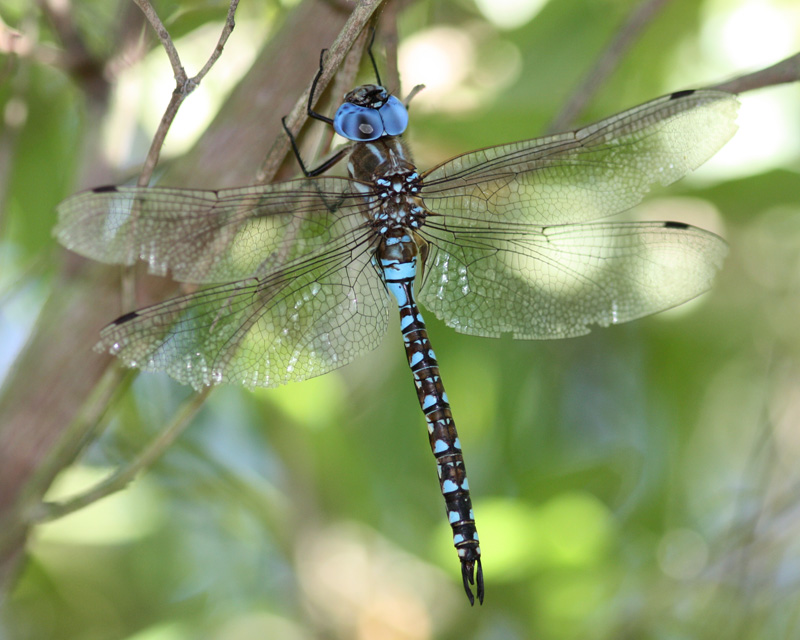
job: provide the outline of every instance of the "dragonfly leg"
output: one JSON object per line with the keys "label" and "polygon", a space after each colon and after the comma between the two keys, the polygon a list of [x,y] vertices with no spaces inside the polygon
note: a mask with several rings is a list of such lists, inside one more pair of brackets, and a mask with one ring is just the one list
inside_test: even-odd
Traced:
{"label": "dragonfly leg", "polygon": [[290,131],[286,123],[286,116],[281,119],[283,128],[289,139],[296,159],[303,173],[307,178],[317,176],[325,172],[341,160],[351,149],[351,145],[346,145],[330,158],[314,169],[308,170],[305,165],[296,142],[295,136]]}
{"label": "dragonfly leg", "polygon": [[[347,145],[330,158],[314,169],[308,170],[302,159],[294,134],[290,130],[286,123],[286,115],[281,120],[283,128],[289,139],[296,159],[303,173],[307,178],[318,176],[325,172],[341,160],[350,150],[350,145]],[[307,104],[307,116],[321,121],[333,126],[333,120],[316,112],[312,109],[312,105],[317,86],[324,69],[324,55],[328,49],[321,49],[319,67],[312,83]]]}
{"label": "dragonfly leg", "polygon": [[320,79],[324,69],[324,55],[328,49],[322,49],[320,55],[319,67],[311,86],[307,106],[307,115],[312,118],[316,119],[331,125],[333,124],[333,120],[314,111],[312,107],[313,99],[316,92],[317,85]]}
{"label": "dragonfly leg", "polygon": [[374,57],[372,49],[375,41],[376,29],[374,25],[371,28],[371,35],[369,44],[367,48],[367,53],[371,62],[375,74],[376,80],[377,85],[383,86],[379,73],[377,65]]}

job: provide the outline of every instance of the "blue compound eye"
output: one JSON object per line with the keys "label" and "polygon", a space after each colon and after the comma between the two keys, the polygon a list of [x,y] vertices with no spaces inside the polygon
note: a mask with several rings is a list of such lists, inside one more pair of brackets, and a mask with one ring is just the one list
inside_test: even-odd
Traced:
{"label": "blue compound eye", "polygon": [[394,136],[402,134],[407,127],[409,118],[405,107],[395,96],[390,96],[383,106],[378,111],[383,123],[383,128],[385,133],[390,136]]}
{"label": "blue compound eye", "polygon": [[333,119],[333,125],[336,132],[343,137],[353,141],[370,141],[378,139],[384,132],[384,125],[377,110],[348,103],[343,103],[338,109]]}

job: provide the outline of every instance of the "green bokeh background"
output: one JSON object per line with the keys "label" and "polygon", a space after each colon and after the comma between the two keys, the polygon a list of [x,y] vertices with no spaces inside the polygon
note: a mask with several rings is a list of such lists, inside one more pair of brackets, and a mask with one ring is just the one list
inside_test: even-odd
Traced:
{"label": "green bokeh background", "polygon": [[[277,638],[678,639],[720,638],[765,639],[800,638],[800,513],[798,506],[800,439],[800,156],[800,149],[770,166],[678,183],[658,196],[689,197],[685,208],[714,207],[732,251],[713,290],[684,313],[669,313],[569,340],[549,342],[480,339],[456,334],[428,314],[426,318],[461,435],[483,549],[487,597],[483,607],[469,608],[461,589],[458,565],[396,320],[381,348],[337,372],[282,388],[251,392],[227,386],[216,390],[188,430],[150,470],[127,490],[53,524],[34,529],[23,574],[0,608],[0,638],[165,640]],[[53,287],[64,255],[50,235],[57,203],[80,186],[80,140],[94,125],[72,80],[48,64],[4,57],[0,104],[6,115],[0,178],[3,211],[0,248],[0,376],[32,327],[37,311]],[[491,26],[468,0],[414,3],[400,18],[400,38],[443,24],[472,35],[482,60],[502,45],[518,52],[519,71],[511,84],[474,108],[456,112],[412,110],[411,140],[422,168],[458,152],[540,134],[635,4],[624,0],[550,1],[532,21],[506,32]],[[669,2],[597,95],[583,120],[601,117],[669,91],[715,82],[758,67],[718,69],[704,32],[741,2]],[[51,500],[81,491],[133,458],[166,423],[191,392],[161,375],[144,374],[114,408],[106,431],[54,485]],[[224,17],[225,2],[155,2],[176,37]],[[109,52],[108,27],[118,16],[109,3],[73,1],[71,9],[97,55]],[[28,2],[1,1],[0,18],[17,29],[36,27],[41,43],[52,39],[47,22]],[[279,30],[286,5],[247,3],[236,18]],[[755,7],[781,13],[800,42],[800,16],[793,2],[759,2]],[[792,101],[800,120],[800,90],[794,85],[765,89]],[[13,125],[14,100],[25,101],[27,118]],[[192,117],[190,98],[180,116]]]}

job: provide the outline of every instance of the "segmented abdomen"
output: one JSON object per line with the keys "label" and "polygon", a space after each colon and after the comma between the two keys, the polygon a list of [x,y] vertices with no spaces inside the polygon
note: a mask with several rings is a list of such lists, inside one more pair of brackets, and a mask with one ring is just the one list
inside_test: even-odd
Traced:
{"label": "segmented abdomen", "polygon": [[[471,603],[475,601],[469,585],[473,584],[477,567],[477,597],[482,603],[484,594],[479,542],[459,438],[441,378],[436,358],[429,341],[424,321],[414,298],[413,285],[416,273],[416,251],[405,252],[408,262],[402,262],[396,251],[379,251],[380,264],[387,287],[398,302],[404,344],[421,407],[427,423],[431,448],[436,459],[441,492],[445,500],[447,516],[453,531],[453,540],[461,562],[464,587]],[[407,235],[389,243],[395,245],[413,241]]]}

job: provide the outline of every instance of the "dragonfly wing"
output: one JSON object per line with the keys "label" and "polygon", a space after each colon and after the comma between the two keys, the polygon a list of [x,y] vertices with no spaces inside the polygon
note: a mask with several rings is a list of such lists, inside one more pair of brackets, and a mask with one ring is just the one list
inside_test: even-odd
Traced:
{"label": "dragonfly wing", "polygon": [[419,300],[448,325],[463,333],[493,337],[507,332],[520,339],[563,338],[587,333],[593,325],[605,326],[634,319],[682,304],[707,290],[727,251],[727,243],[712,233],[683,224],[658,222],[620,223],[596,223],[543,227],[501,224],[485,230],[431,224],[431,218],[420,232],[429,245]]}
{"label": "dragonfly wing", "polygon": [[103,187],[73,195],[58,206],[59,221],[54,232],[64,246],[85,256],[105,263],[131,265],[140,260],[147,262],[152,273],[164,276],[169,270],[176,280],[195,283],[218,283],[266,274],[359,228],[364,219],[360,211],[361,203],[351,193],[351,180],[327,177],[311,180],[295,180],[277,184],[211,191],[160,187]]}
{"label": "dragonfly wing", "polygon": [[97,348],[119,356],[128,366],[167,373],[178,381],[197,388],[222,382],[238,383],[250,387],[270,387],[319,375],[348,363],[359,355],[377,346],[385,333],[388,317],[386,292],[371,261],[371,233],[364,232],[359,239],[336,242],[314,254],[267,275],[212,287],[125,315],[103,329]]}
{"label": "dragonfly wing", "polygon": [[735,120],[738,102],[733,94],[708,90],[675,93],[649,102],[572,132],[478,150],[449,160],[423,175],[422,195],[429,209],[458,225],[473,223],[480,226],[495,222],[514,222],[547,225],[586,222],[628,209],[638,203],[654,184],[668,185],[703,163],[725,144],[736,131]]}

